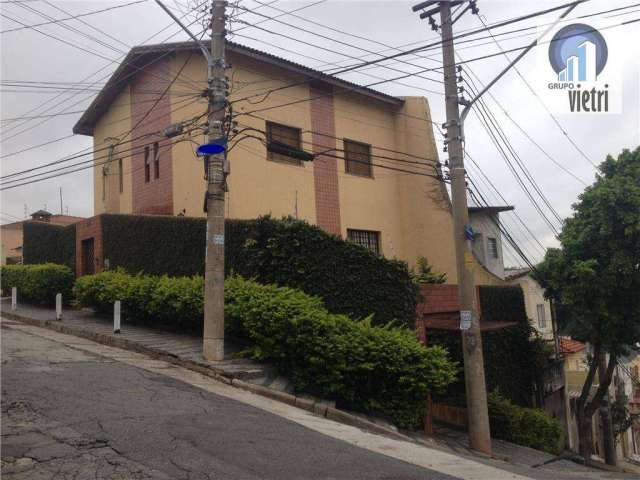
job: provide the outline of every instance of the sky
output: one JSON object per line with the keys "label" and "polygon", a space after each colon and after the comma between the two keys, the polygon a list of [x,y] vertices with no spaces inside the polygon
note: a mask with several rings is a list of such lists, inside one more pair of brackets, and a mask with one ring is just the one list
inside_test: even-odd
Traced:
{"label": "sky", "polygon": [[[1,127],[0,168],[3,176],[56,160],[92,147],[91,137],[72,135],[72,127],[97,92],[60,91],[55,83],[30,87],[23,82],[60,82],[105,81],[131,46],[139,45],[164,27],[168,29],[148,43],[156,43],[175,33],[171,41],[187,39],[153,0],[128,5],[132,0],[118,2],[25,0],[0,2],[1,23],[0,106]],[[625,21],[640,18],[640,2],[593,0],[578,5],[568,16],[572,24],[579,20],[601,31],[608,45],[608,61],[604,71],[615,113],[565,113],[565,92],[552,92],[547,88],[554,75],[548,63],[549,44],[542,41],[482,97],[515,153],[559,218],[567,217],[584,186],[593,182],[596,166],[609,155],[640,146],[640,22],[620,26]],[[440,37],[410,9],[415,2],[393,1],[276,1],[267,6],[253,0],[240,0],[231,14],[230,39],[324,71],[432,42]],[[521,188],[472,109],[465,125],[465,149],[481,170],[466,160],[470,178],[489,203],[515,205],[515,213],[502,214],[503,222],[530,259],[540,261],[545,248],[558,245],[554,233]],[[86,170],[0,192],[0,220],[5,224],[43,207],[60,214],[60,190],[64,214],[87,216],[93,215],[92,170]],[[459,61],[487,57],[464,64],[461,74],[467,82],[487,84],[506,67],[509,61],[501,51],[527,45],[555,21],[561,10],[494,30],[495,39],[482,32],[482,40],[457,44]],[[554,0],[478,1],[480,15],[465,14],[453,27],[457,34],[515,17],[567,3]],[[438,70],[374,86],[378,90],[397,96],[424,96],[429,100],[433,121],[441,125],[445,120],[442,74]],[[440,66],[440,50],[432,49],[415,56],[405,56],[402,63],[388,61],[372,68],[346,74],[342,77],[363,85],[398,76]],[[49,21],[41,15],[59,19],[104,9],[110,10],[32,29],[12,29]],[[180,15],[197,4],[196,0],[167,0],[167,5]],[[535,191],[535,201],[559,231],[559,223]],[[295,16],[282,15],[275,19],[314,32],[308,33],[268,19],[296,9]],[[523,263],[510,249],[504,253],[507,266]],[[436,133],[441,161],[446,159],[440,135]],[[48,142],[46,146],[13,155],[17,151]],[[589,14],[629,6],[631,7],[595,16]],[[65,114],[24,120],[35,115]],[[508,34],[498,34],[527,27],[536,27]],[[92,40],[80,35],[78,31],[92,35]],[[500,192],[500,199],[493,190],[489,182]]]}

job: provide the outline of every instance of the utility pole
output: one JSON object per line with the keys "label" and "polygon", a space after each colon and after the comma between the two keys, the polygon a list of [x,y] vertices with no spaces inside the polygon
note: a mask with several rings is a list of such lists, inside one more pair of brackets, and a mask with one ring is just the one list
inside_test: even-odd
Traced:
{"label": "utility pole", "polygon": [[465,329],[461,331],[463,352],[469,436],[472,449],[491,455],[491,444],[482,345],[473,269],[474,265],[471,243],[472,239],[467,233],[470,229],[469,224],[465,174],[454,46],[450,3],[445,1],[440,3],[443,61],[449,160],[454,227],[454,238],[459,290],[461,325],[466,322]]}
{"label": "utility pole", "polygon": [[226,0],[212,0],[211,15],[211,39],[210,50],[206,49],[202,44],[160,0],[155,2],[193,39],[207,61],[208,75],[208,121],[207,130],[208,144],[200,147],[221,147],[214,150],[219,153],[205,155],[205,168],[207,183],[205,202],[207,217],[206,234],[203,345],[203,356],[207,361],[224,361],[224,261],[226,176],[228,172],[228,164],[226,160],[226,137],[225,126],[228,84],[225,73],[227,67],[225,59],[226,41]]}
{"label": "utility pole", "polygon": [[62,191],[62,187],[59,187],[60,205],[60,214],[63,215],[63,200]]}
{"label": "utility pole", "polygon": [[[224,359],[224,281],[225,199],[225,152],[206,157],[207,187],[206,199],[207,211],[206,250],[205,273],[203,354],[206,360],[220,361]],[[227,91],[225,75],[226,9],[227,2],[223,0],[212,0],[211,49],[208,70],[209,102],[208,121],[208,141],[213,144],[224,136],[224,124],[226,112],[226,99]]]}
{"label": "utility pole", "polygon": [[[492,80],[469,101],[458,97],[453,29],[453,24],[469,10],[474,14],[478,14],[477,1],[473,0],[456,1],[448,0],[426,0],[412,7],[413,12],[431,7],[420,14],[421,19],[428,18],[432,29],[437,31],[439,27],[433,17],[436,13],[440,13],[441,24],[446,111],[447,146],[449,154],[449,161],[454,227],[454,237],[459,288],[460,308],[466,395],[470,442],[471,448],[484,453],[491,454],[491,443],[481,337],[473,271],[474,261],[471,245],[473,238],[473,232],[468,222],[468,214],[463,144],[464,140],[464,122],[474,103],[500,80],[509,70],[537,45],[541,39],[584,0],[578,0],[552,9],[554,10],[564,9],[563,13],[540,35],[526,47]],[[468,3],[456,17],[452,19],[451,4]],[[459,111],[459,103],[465,107],[461,115]]]}

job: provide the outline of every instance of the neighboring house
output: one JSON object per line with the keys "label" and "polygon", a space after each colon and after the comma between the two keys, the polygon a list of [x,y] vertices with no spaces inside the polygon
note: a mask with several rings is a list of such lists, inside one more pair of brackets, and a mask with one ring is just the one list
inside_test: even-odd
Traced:
{"label": "neighboring house", "polygon": [[[571,450],[578,451],[578,432],[576,410],[576,403],[581,394],[582,389],[589,370],[589,346],[568,337],[559,337],[560,353],[564,359],[566,386],[569,398],[569,417],[568,428],[569,432],[568,445]],[[626,398],[630,412],[640,414],[640,356],[635,353],[627,357],[621,358],[614,372],[613,379],[609,388],[609,396],[610,404],[614,403],[617,398]],[[625,458],[640,461],[640,422],[636,421],[632,427],[616,439],[617,454],[619,458]],[[593,416],[593,431],[594,451],[596,456],[603,457],[602,425],[599,410]],[[591,390],[593,395],[599,384],[597,372]]]}
{"label": "neighboring house", "polygon": [[520,285],[523,291],[527,316],[531,321],[532,325],[545,340],[553,341],[555,328],[550,301],[544,298],[544,290],[540,284],[534,279],[529,268],[519,268],[517,269],[506,269],[505,276],[508,283],[514,285]]}
{"label": "neighboring house", "polygon": [[[7,261],[18,262],[22,262],[23,226],[23,221],[19,221],[0,226],[0,237],[2,245],[2,265],[6,264]],[[31,220],[40,221],[63,226],[69,225],[78,222],[84,218],[80,217],[65,215],[56,215],[44,210],[39,210],[31,214]]]}
{"label": "neighboring house", "polygon": [[[446,273],[448,283],[457,282],[450,202],[444,183],[435,177],[441,174],[428,103],[424,97],[395,97],[330,76],[276,56],[230,42],[227,46],[228,77],[231,89],[230,97],[240,138],[246,135],[256,136],[235,143],[228,155],[230,170],[225,208],[227,218],[249,219],[266,214],[297,217],[390,258],[399,258],[414,266],[418,256],[426,256],[435,271]],[[74,133],[94,136],[94,185],[94,213],[122,213],[203,216],[205,185],[202,161],[194,157],[194,143],[204,143],[202,131],[193,134],[192,141],[170,145],[157,133],[171,124],[200,116],[206,111],[206,99],[197,97],[206,87],[207,66],[195,42],[134,47],[74,127]],[[314,162],[304,162],[266,149],[264,136],[318,154]],[[177,72],[181,72],[175,82],[169,83]]]}
{"label": "neighboring house", "polygon": [[473,206],[468,208],[469,214],[469,221],[474,233],[473,248],[473,252],[477,260],[488,270],[499,278],[504,279],[505,275],[501,233],[499,225],[499,213],[513,210],[514,206],[489,206],[485,207]]}

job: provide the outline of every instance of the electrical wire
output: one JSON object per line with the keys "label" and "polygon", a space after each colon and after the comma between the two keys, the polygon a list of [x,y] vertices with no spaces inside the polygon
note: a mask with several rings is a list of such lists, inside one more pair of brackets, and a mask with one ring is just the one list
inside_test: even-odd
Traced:
{"label": "electrical wire", "polygon": [[4,34],[12,32],[50,24],[57,23],[63,21],[70,20],[93,15],[113,10],[146,2],[148,0],[139,0],[120,5],[117,5],[102,9],[85,13],[54,20],[37,24],[14,28],[0,31],[0,34]]}

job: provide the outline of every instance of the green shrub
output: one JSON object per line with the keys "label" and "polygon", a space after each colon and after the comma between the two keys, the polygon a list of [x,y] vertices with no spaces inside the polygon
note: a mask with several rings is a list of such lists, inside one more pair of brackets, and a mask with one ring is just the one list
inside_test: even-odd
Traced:
{"label": "green shrub", "polygon": [[541,409],[519,407],[495,391],[488,396],[488,402],[491,433],[493,437],[509,441],[521,445],[556,454],[562,450],[563,430],[559,421],[553,418]]}
{"label": "green shrub", "polygon": [[156,323],[180,328],[197,329],[201,327],[203,312],[203,277],[177,277],[142,275],[131,275],[120,269],[77,278],[73,291],[78,305],[92,307],[102,313],[111,312],[115,301],[120,300],[123,315],[127,320],[140,323]]}
{"label": "green shrub", "polygon": [[[264,284],[275,284],[299,289],[311,295],[320,296],[330,312],[347,314],[354,318],[364,318],[373,314],[373,324],[383,325],[395,319],[413,329],[418,289],[412,279],[406,263],[387,259],[302,221],[289,218],[277,220],[267,216],[252,220],[227,220],[225,226],[225,262],[226,274],[236,273]],[[121,267],[132,273],[178,276],[203,275],[204,269],[206,220],[202,218],[105,214],[101,216],[103,235],[103,254],[112,268]]]}
{"label": "green shrub", "polygon": [[68,266],[75,273],[76,235],[76,224],[65,226],[58,225],[37,221],[28,221],[23,224],[23,264],[33,264],[54,263]]}
{"label": "green shrub", "polygon": [[293,289],[259,284],[232,276],[225,283],[225,319],[231,330],[246,337],[252,344],[251,353],[253,358],[274,363],[278,369],[292,380],[296,390],[335,400],[339,406],[360,411],[382,414],[401,427],[415,427],[423,419],[426,394],[430,391],[441,390],[455,379],[457,366],[448,359],[446,351],[439,347],[424,348],[418,341],[413,333],[404,328],[371,326],[370,318],[355,322],[345,315],[329,313],[323,306],[321,300]]}
{"label": "green shrub", "polygon": [[[479,286],[481,316],[486,321],[500,321],[509,320],[517,323],[506,328],[482,332],[482,341],[487,389],[490,391],[497,390],[514,403],[521,406],[530,406],[542,381],[542,373],[548,365],[548,354],[526,315],[523,293],[521,287],[503,287]],[[427,342],[431,345],[441,345],[447,349],[454,360],[462,362],[463,355],[460,335],[449,331],[429,330]],[[450,404],[454,401],[462,405],[466,404],[464,397],[465,387],[462,373],[457,382],[449,386],[444,395],[436,400]]]}
{"label": "green shrub", "polygon": [[[424,348],[413,333],[404,328],[372,326],[370,319],[355,321],[344,315],[328,313],[321,299],[291,288],[263,285],[233,275],[225,281],[225,320],[227,332],[247,340],[251,346],[247,352],[255,359],[271,363],[292,380],[296,390],[335,400],[341,407],[384,415],[403,427],[415,427],[423,417],[427,392],[441,390],[456,378],[457,365],[448,359],[447,352],[439,347]],[[113,271],[78,278],[74,290],[79,304],[109,311],[115,300],[121,300],[125,321],[163,322],[183,328],[202,327],[203,277],[170,278],[127,274],[122,271]]]}
{"label": "green shrub", "polygon": [[2,285],[2,290],[5,294],[9,294],[12,287],[16,287],[19,299],[24,301],[47,305],[55,304],[55,297],[57,293],[62,293],[63,301],[68,302],[71,298],[71,293],[75,276],[70,269],[66,266],[49,263],[44,264],[24,265],[7,265],[1,267]]}

